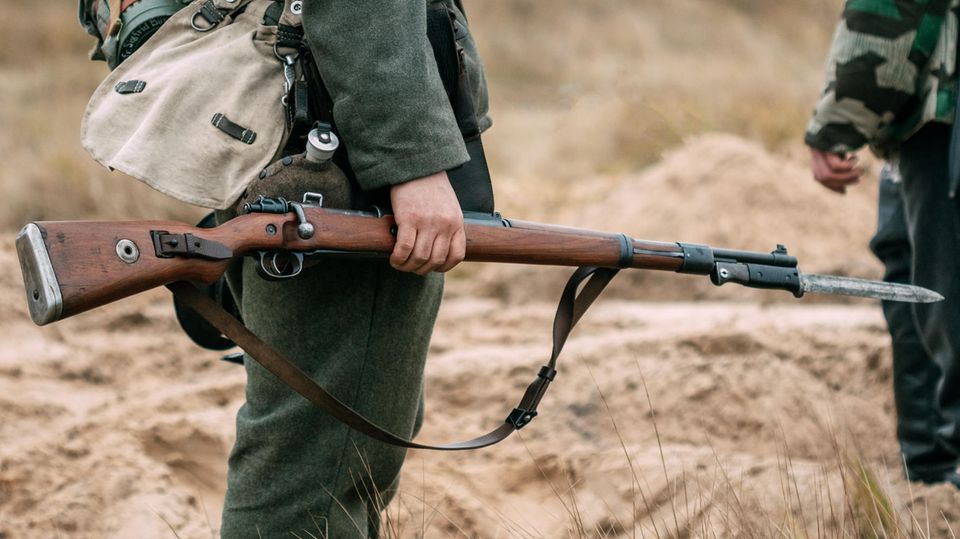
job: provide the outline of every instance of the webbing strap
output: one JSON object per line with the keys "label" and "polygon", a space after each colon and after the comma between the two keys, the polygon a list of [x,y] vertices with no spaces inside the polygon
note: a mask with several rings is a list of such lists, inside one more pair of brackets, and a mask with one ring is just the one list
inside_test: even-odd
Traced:
{"label": "webbing strap", "polygon": [[581,267],[570,277],[559,302],[553,329],[553,351],[547,366],[542,367],[537,377],[527,388],[519,404],[500,426],[487,434],[466,441],[438,445],[417,443],[394,434],[379,426],[329,393],[315,382],[303,371],[262,340],[193,285],[182,281],[166,285],[180,301],[199,314],[244,350],[246,354],[314,405],[355,430],[380,441],[393,445],[408,448],[450,451],[477,449],[498,443],[529,422],[536,414],[536,408],[556,373],[556,361],[570,332],[586,311],[619,270],[611,268]]}
{"label": "webbing strap", "polygon": [[119,31],[119,22],[122,11],[121,0],[108,0],[109,21],[107,26],[106,33],[103,37],[104,39],[109,36],[115,36]]}

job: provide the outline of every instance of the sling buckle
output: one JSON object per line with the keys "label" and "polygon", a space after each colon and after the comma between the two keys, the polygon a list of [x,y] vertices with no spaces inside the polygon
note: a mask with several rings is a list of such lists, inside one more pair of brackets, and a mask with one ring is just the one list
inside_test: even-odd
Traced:
{"label": "sling buckle", "polygon": [[519,408],[515,408],[505,420],[505,422],[513,425],[518,430],[528,424],[531,420],[539,414],[535,409],[529,410]]}

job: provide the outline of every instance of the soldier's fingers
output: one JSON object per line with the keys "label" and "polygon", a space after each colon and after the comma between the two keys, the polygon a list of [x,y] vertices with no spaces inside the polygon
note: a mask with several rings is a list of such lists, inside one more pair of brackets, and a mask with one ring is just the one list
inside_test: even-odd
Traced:
{"label": "soldier's fingers", "polygon": [[450,247],[450,236],[439,234],[435,238],[429,260],[414,271],[420,275],[425,275],[432,271],[436,271],[446,263]]}
{"label": "soldier's fingers", "polygon": [[823,160],[816,160],[813,164],[813,175],[816,180],[821,182],[831,174],[831,170],[829,168]]}
{"label": "soldier's fingers", "polygon": [[825,176],[822,180],[837,182],[846,182],[853,183],[859,180],[863,173],[863,169],[857,168],[852,170],[844,172],[833,172]]}
{"label": "soldier's fingers", "polygon": [[862,168],[858,167],[848,171],[837,172],[826,168],[819,168],[815,167],[814,174],[816,180],[820,182],[829,181],[837,182],[838,181],[856,181],[861,177],[864,171]]}
{"label": "soldier's fingers", "polygon": [[413,251],[417,238],[417,229],[409,225],[405,225],[397,224],[397,239],[389,260],[391,265],[396,269],[400,269],[408,260]]}
{"label": "soldier's fingers", "polygon": [[835,172],[840,172],[852,170],[858,163],[859,159],[855,156],[846,157],[846,156],[834,153],[825,153],[825,162],[830,169]]}
{"label": "soldier's fingers", "polygon": [[849,181],[845,180],[837,181],[832,181],[828,180],[828,181],[821,182],[824,186],[833,191],[842,194],[846,192],[847,187],[858,182],[856,181]]}
{"label": "soldier's fingers", "polygon": [[435,271],[442,272],[447,272],[461,262],[462,262],[465,256],[465,248],[466,244],[465,233],[461,227],[454,235],[449,244],[449,251],[447,255],[446,262]]}
{"label": "soldier's fingers", "polygon": [[397,268],[402,271],[413,272],[419,272],[420,268],[429,262],[436,235],[436,231],[429,229],[420,228],[417,232],[417,238],[413,250],[407,260]]}

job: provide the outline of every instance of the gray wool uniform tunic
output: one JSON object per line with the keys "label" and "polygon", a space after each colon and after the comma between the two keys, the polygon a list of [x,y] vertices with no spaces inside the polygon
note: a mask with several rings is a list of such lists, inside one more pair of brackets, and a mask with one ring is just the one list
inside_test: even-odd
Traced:
{"label": "gray wool uniform tunic", "polygon": [[[400,436],[414,436],[422,420],[424,362],[442,291],[443,277],[436,273],[423,277],[394,270],[385,262],[333,261],[317,265],[290,281],[268,282],[257,276],[251,259],[230,272],[231,287],[238,293],[245,324],[344,402]],[[326,537],[377,537],[381,510],[394,496],[405,451],[357,433],[321,412],[251,360],[247,361],[246,401],[237,415],[237,440],[229,460],[228,485],[220,533],[223,538]],[[362,188],[373,190],[453,168],[467,161],[468,156],[435,63],[426,32],[426,2],[405,0],[306,0],[303,9],[304,30],[332,99],[339,135],[349,149],[351,164]],[[482,128],[489,127],[484,74],[470,34],[458,40],[464,51],[464,65]],[[467,21],[451,0],[443,2],[465,27]]]}

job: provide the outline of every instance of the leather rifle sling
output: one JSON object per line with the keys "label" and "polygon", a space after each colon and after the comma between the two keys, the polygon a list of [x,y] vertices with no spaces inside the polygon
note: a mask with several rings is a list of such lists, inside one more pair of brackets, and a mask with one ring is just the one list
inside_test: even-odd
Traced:
{"label": "leather rifle sling", "polygon": [[536,379],[527,387],[520,402],[499,427],[488,433],[466,441],[437,445],[417,443],[387,431],[339,400],[313,381],[307,374],[254,334],[239,321],[190,283],[181,281],[166,285],[185,305],[194,310],[245,351],[247,355],[314,405],[355,430],[380,441],[405,448],[450,451],[477,449],[498,443],[524,426],[537,415],[537,407],[556,374],[556,361],[572,329],[618,271],[614,268],[581,267],[576,270],[567,283],[559,302],[553,325],[553,347],[549,362],[541,368]]}

